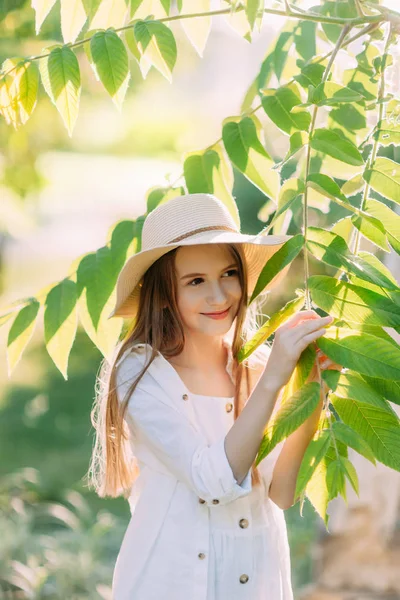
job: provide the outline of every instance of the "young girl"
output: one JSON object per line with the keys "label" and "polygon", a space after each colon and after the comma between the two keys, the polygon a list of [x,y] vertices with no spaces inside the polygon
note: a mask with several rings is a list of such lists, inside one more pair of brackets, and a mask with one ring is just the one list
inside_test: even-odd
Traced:
{"label": "young girl", "polygon": [[[110,317],[119,316],[132,319],[132,323],[116,353],[112,366],[103,361],[92,419],[97,432],[90,470],[91,482],[100,496],[128,496],[132,515],[115,565],[112,590],[114,600],[292,600],[289,546],[283,509],[292,506],[297,473],[307,444],[303,440],[282,442],[255,468],[254,463],[267,423],[279,407],[280,392],[289,379],[304,348],[323,334],[330,318],[320,318],[315,311],[301,311],[277,330],[271,350],[263,344],[245,361],[237,362],[237,352],[256,332],[257,301],[246,307],[263,266],[290,236],[255,236],[241,234],[230,212],[220,200],[210,194],[188,194],[161,204],[146,217],[142,233],[142,250],[127,261],[118,277],[116,306]],[[286,275],[288,266],[267,285],[268,291]]]}

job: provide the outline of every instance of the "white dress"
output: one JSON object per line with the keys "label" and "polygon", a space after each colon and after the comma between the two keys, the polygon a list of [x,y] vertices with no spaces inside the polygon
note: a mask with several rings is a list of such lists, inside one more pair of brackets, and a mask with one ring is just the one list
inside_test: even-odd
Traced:
{"label": "white dress", "polygon": [[[270,477],[269,473],[261,486],[255,486],[250,494],[227,504],[215,507],[210,512],[210,544],[209,573],[207,589],[207,600],[238,600],[242,599],[265,600],[285,597],[284,582],[275,575],[280,572],[278,540],[275,534],[275,522],[269,501],[265,502],[265,483]],[[232,427],[233,398],[201,395],[190,393],[198,421],[210,443],[216,442],[224,434]],[[263,462],[259,467],[263,475]]]}
{"label": "white dress", "polygon": [[[126,418],[130,435],[128,444],[140,468],[140,475],[133,485],[129,499],[132,514],[115,565],[112,589],[112,600],[240,600],[292,600],[290,553],[284,512],[269,497],[268,492],[275,464],[284,443],[280,442],[258,465],[261,477],[260,485],[252,485],[250,468],[240,485],[235,479],[224,448],[225,436],[234,423],[233,398],[192,394],[169,362],[160,353],[149,367],[129,400]],[[117,363],[117,393],[121,400],[146,364],[151,345],[139,344],[133,353],[129,348]],[[232,354],[228,345],[227,371],[232,378]]]}

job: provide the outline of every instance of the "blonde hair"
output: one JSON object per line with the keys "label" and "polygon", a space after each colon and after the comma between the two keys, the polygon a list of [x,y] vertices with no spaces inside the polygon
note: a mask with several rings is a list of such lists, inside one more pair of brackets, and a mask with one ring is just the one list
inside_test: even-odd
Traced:
{"label": "blonde hair", "polygon": [[[136,458],[133,454],[129,441],[129,430],[124,417],[132,394],[147,369],[159,352],[167,358],[178,355],[184,348],[184,330],[177,306],[177,285],[175,271],[175,258],[177,248],[160,257],[146,272],[142,279],[137,317],[128,325],[111,365],[104,357],[101,363],[95,386],[95,398],[91,414],[91,421],[95,431],[95,439],[88,473],[86,475],[89,487],[94,489],[100,497],[117,497],[121,495],[127,498],[140,471]],[[234,419],[236,420],[251,392],[251,376],[252,364],[258,360],[256,351],[247,359],[239,363],[237,357],[239,350],[256,332],[259,327],[257,318],[263,314],[259,310],[268,291],[258,296],[248,308],[247,304],[248,292],[247,286],[248,276],[246,259],[241,244],[224,244],[230,251],[237,264],[242,293],[236,318],[236,325],[232,339],[233,377],[235,383],[234,406]],[[116,390],[116,363],[125,351],[138,343],[147,343],[153,348],[150,359],[128,390],[123,400],[119,402]],[[252,469],[252,485],[259,484],[261,479],[258,469],[253,462]],[[245,379],[246,391],[240,390]]]}

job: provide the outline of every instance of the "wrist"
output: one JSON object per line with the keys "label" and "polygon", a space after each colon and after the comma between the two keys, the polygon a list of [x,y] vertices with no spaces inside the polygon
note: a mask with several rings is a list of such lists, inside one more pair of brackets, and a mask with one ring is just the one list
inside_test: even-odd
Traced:
{"label": "wrist", "polygon": [[265,392],[275,395],[279,394],[284,385],[275,378],[268,373],[264,373],[262,377],[260,382]]}

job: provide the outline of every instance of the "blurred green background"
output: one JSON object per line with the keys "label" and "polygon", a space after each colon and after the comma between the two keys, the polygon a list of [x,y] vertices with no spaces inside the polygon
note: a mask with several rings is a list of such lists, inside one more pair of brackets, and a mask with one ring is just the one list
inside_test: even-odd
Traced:
{"label": "blurred green background", "polygon": [[[222,118],[239,112],[243,95],[253,80],[271,40],[283,21],[270,16],[250,45],[221,18],[216,17],[203,58],[199,58],[177,24],[172,25],[180,47],[172,86],[152,69],[144,82],[136,62],[131,63],[132,79],[121,115],[94,77],[82,51],[80,61],[84,83],[79,117],[74,136],[70,139],[55,108],[41,89],[40,101],[27,125],[16,132],[0,120],[0,289],[2,306],[25,296],[30,296],[70,272],[73,259],[104,244],[108,230],[119,218],[134,218],[144,213],[146,192],[151,186],[167,184],[181,174],[183,153],[206,147],[219,138]],[[11,378],[6,371],[7,327],[1,328],[0,437],[0,598],[111,599],[111,579],[116,558],[130,515],[128,503],[123,499],[101,499],[87,489],[82,480],[88,469],[93,440],[90,412],[94,398],[94,382],[102,355],[80,327],[70,358],[67,382],[51,361],[43,343],[43,330],[38,326]],[[38,54],[44,45],[61,39],[56,5],[39,34],[35,37],[34,14],[29,2],[0,3],[0,58]],[[312,547],[322,528],[307,500],[301,518],[298,504],[286,511],[295,591],[312,579]],[[257,219],[266,197],[236,171],[234,195],[239,206],[243,233],[257,233],[266,223]],[[290,277],[272,294],[265,311],[268,315],[293,296],[293,290],[303,282],[303,262],[299,259],[292,264]],[[288,141],[270,121],[265,127],[266,146],[275,159],[283,158]],[[341,208],[333,205],[328,217],[322,206],[310,209],[309,223],[324,227],[340,218]],[[298,209],[286,232],[299,232],[301,215]],[[284,168],[284,179],[297,167],[293,160]],[[312,273],[324,272],[322,266],[311,258]]]}

